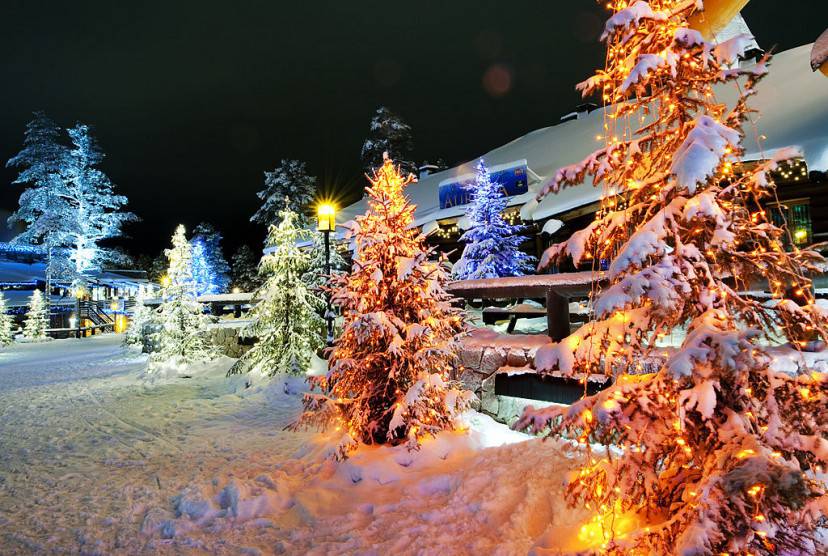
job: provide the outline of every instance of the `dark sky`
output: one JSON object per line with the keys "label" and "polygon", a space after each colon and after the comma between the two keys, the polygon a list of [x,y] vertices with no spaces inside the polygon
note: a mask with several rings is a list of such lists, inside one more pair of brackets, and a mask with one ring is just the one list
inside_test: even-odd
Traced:
{"label": "dark sky", "polygon": [[[134,253],[156,254],[166,244],[177,222],[191,228],[201,220],[211,221],[225,234],[228,252],[243,242],[259,247],[265,230],[247,222],[257,206],[263,171],[274,167],[282,157],[305,160],[327,190],[351,197],[362,188],[359,154],[372,112],[382,103],[400,114],[415,130],[415,160],[443,158],[450,163],[464,161],[534,129],[552,124],[581,100],[572,87],[603,63],[603,51],[596,38],[606,12],[592,0],[501,1],[465,0],[407,2],[339,1],[148,2],[4,0],[0,21],[0,114],[0,159],[6,160],[19,150],[30,113],[40,108],[65,127],[79,121],[93,125],[107,157],[103,167],[143,221],[128,228],[132,238],[123,243]],[[743,13],[761,46],[786,49],[813,41],[828,23],[826,0],[753,0]],[[0,208],[15,209],[21,188],[9,185],[15,173],[7,169],[0,170]],[[508,84],[507,92],[485,90],[486,75],[496,85]]]}

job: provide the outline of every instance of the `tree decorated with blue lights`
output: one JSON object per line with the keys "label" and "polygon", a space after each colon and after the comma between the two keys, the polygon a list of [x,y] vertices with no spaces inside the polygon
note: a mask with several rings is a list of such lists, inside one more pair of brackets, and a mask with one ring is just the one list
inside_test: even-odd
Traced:
{"label": "tree decorated with blue lights", "polygon": [[193,272],[198,295],[225,293],[228,289],[230,281],[230,268],[223,254],[221,245],[222,237],[221,233],[210,223],[201,223],[196,227],[191,243],[193,250]]}
{"label": "tree decorated with blue lights", "polygon": [[98,167],[105,155],[86,124],[76,124],[68,133],[72,146],[62,167],[63,186],[59,194],[60,198],[68,203],[68,210],[64,217],[71,225],[71,240],[68,247],[75,272],[80,275],[101,269],[103,263],[124,263],[128,258],[120,251],[100,244],[105,240],[121,236],[123,224],[138,220],[134,214],[123,210],[127,202],[126,196],[116,194],[110,178]]}
{"label": "tree decorated with blue lights", "polygon": [[167,275],[167,284],[163,292],[163,301],[158,311],[157,320],[159,324],[158,339],[159,350],[151,354],[149,372],[153,373],[164,367],[171,367],[178,370],[191,364],[212,360],[217,356],[216,350],[207,338],[206,330],[210,322],[209,317],[204,314],[202,306],[197,302],[192,270],[192,248],[186,238],[184,226],[179,225],[172,239],[172,248],[165,251],[169,264]]}
{"label": "tree decorated with blue lights", "polygon": [[13,317],[7,313],[8,309],[6,299],[2,292],[0,292],[0,346],[5,346],[10,344],[14,341],[13,328]]}
{"label": "tree decorated with blue lights", "polygon": [[25,230],[13,238],[14,243],[42,246],[46,256],[46,290],[51,291],[52,279],[65,276],[72,268],[68,252],[60,247],[68,243],[70,236],[69,220],[60,217],[69,211],[69,203],[58,194],[63,186],[61,172],[67,156],[67,147],[60,142],[62,129],[43,112],[34,112],[34,119],[27,124],[22,150],[7,161],[6,166],[20,168],[19,174],[13,183],[26,186],[19,199],[19,208],[8,219],[9,225],[22,224]]}
{"label": "tree decorated with blue lights", "polygon": [[308,370],[312,354],[324,345],[322,334],[324,322],[317,312],[324,307],[324,301],[301,280],[309,261],[308,254],[296,244],[308,238],[310,232],[297,225],[297,215],[288,208],[289,204],[286,198],[285,207],[279,214],[280,225],[270,227],[267,243],[269,250],[260,263],[259,272],[264,281],[254,294],[255,305],[251,312],[252,324],[243,331],[244,335],[257,338],[256,344],[230,369],[229,374],[248,373],[257,377],[270,377],[278,373],[303,374]]}
{"label": "tree decorated with blue lights", "polygon": [[520,250],[519,246],[526,239],[520,233],[522,226],[509,224],[502,216],[508,202],[500,185],[492,181],[488,170],[482,158],[477,164],[474,182],[470,184],[471,200],[466,212],[471,227],[460,237],[466,244],[462,256],[453,267],[453,277],[457,279],[480,279],[523,275],[532,271],[534,258]]}

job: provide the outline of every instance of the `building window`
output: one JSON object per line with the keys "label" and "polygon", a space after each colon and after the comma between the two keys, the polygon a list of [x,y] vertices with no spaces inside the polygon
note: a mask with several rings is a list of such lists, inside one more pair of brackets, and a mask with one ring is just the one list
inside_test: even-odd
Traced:
{"label": "building window", "polygon": [[772,218],[775,225],[782,227],[787,226],[790,237],[785,240],[786,246],[790,248],[790,242],[792,239],[794,245],[798,247],[809,245],[812,241],[812,225],[809,199],[795,199],[770,207]]}

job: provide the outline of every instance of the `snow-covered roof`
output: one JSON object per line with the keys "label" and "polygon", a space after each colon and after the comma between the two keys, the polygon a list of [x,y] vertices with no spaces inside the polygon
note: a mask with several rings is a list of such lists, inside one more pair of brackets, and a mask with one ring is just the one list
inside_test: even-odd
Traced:
{"label": "snow-covered roof", "polygon": [[40,262],[32,263],[28,263],[13,261],[0,261],[0,284],[13,284],[32,283],[45,280],[45,263]]}
{"label": "snow-covered roof", "polygon": [[[758,112],[755,131],[748,124],[744,141],[747,160],[765,157],[782,147],[797,146],[801,148],[810,169],[828,169],[828,79],[818,72],[812,72],[810,66],[811,44],[775,54],[771,62],[769,75],[759,83],[757,94],[749,102]],[[577,119],[533,131],[482,155],[488,165],[502,165],[525,159],[530,172],[548,180],[561,167],[580,161],[602,145],[595,138],[603,132],[604,109],[598,109]],[[455,179],[472,172],[478,158],[461,165],[426,176],[407,188],[407,194],[416,206],[415,223],[420,227],[439,219],[455,217],[463,214],[463,206],[440,209],[438,191],[440,183],[448,179]],[[541,184],[537,180],[529,182],[529,193],[510,198],[509,205],[526,204],[521,216],[525,219],[542,220],[588,204],[601,198],[601,189],[593,187],[589,177],[585,183],[547,196],[539,205],[531,201]],[[342,209],[337,219],[343,223],[366,211],[366,198]],[[716,89],[717,98],[732,105],[737,93],[732,83]],[[762,149],[756,144],[760,136],[765,136]],[[340,227],[337,232],[340,237],[345,231]]]}
{"label": "snow-covered roof", "polygon": [[216,294],[211,294],[199,296],[197,300],[202,303],[216,303],[220,302],[227,303],[246,303],[251,301],[253,294],[248,292],[238,292],[240,293]]}

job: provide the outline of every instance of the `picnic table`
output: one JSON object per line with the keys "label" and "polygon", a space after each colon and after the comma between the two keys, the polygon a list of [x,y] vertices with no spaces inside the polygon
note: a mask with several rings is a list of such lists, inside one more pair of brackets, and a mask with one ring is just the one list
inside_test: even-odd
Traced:
{"label": "picnic table", "polygon": [[[448,284],[447,291],[453,295],[465,299],[510,299],[545,298],[546,306],[542,313],[535,308],[530,311],[517,305],[514,313],[518,319],[522,313],[532,312],[534,316],[547,315],[548,334],[553,341],[558,341],[570,335],[570,312],[569,303],[571,298],[582,298],[588,296],[595,286],[604,284],[605,280],[603,273],[590,271],[577,272],[455,281]],[[512,316],[507,307],[490,314],[494,316]]]}

